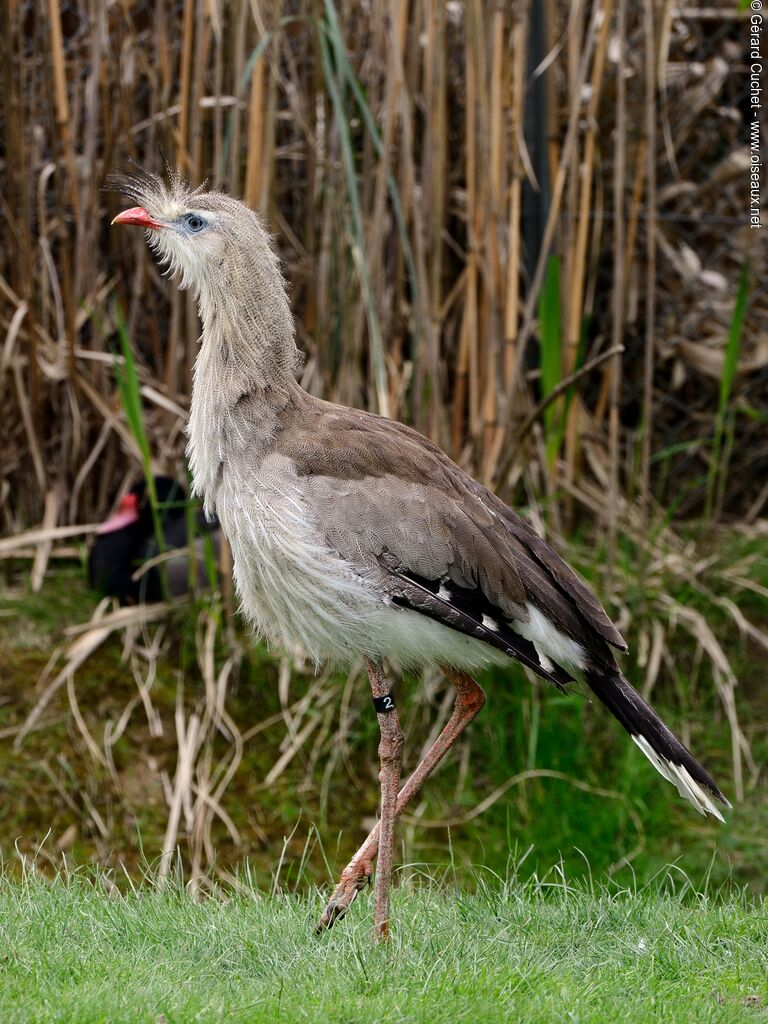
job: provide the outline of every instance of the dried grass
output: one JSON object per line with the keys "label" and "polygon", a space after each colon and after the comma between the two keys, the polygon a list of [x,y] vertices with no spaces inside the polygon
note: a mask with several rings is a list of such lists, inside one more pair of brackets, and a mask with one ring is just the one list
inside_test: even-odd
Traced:
{"label": "dried grass", "polygon": [[[138,456],[120,412],[111,371],[117,331],[109,297],[117,291],[126,306],[128,331],[137,348],[148,433],[157,462],[175,466],[184,441],[172,418],[183,418],[195,349],[197,313],[157,277],[140,244],[106,230],[115,202],[99,192],[106,173],[132,155],[158,168],[162,149],[196,179],[206,176],[262,207],[278,234],[308,360],[306,384],[316,392],[381,409],[427,430],[471,469],[509,494],[522,466],[539,456],[519,428],[541,399],[536,374],[537,309],[546,260],[553,250],[561,257],[561,375],[623,342],[625,365],[577,382],[551,491],[590,472],[580,444],[587,423],[610,442],[599,450],[612,488],[678,500],[684,513],[703,510],[717,415],[716,381],[722,370],[739,269],[759,252],[741,217],[746,154],[743,85],[733,67],[744,26],[738,17],[665,7],[660,41],[651,32],[658,3],[633,12],[609,0],[557,6],[408,3],[360,17],[356,6],[241,1],[230,5],[184,3],[180,9],[49,3],[49,19],[33,17],[29,2],[9,5],[4,43],[8,91],[4,126],[7,148],[1,188],[10,244],[0,257],[3,415],[0,508],[6,534],[39,523],[55,486],[63,494],[53,526],[97,518],[122,479],[123,456]],[[768,457],[765,433],[766,301],[752,288],[730,406],[734,412],[733,469],[722,490],[723,515],[764,507],[758,480]],[[546,225],[535,227],[532,187],[551,195]],[[543,151],[525,119],[545,121],[550,141]],[[613,499],[600,518],[614,536]],[[644,447],[639,489],[634,446]]]}

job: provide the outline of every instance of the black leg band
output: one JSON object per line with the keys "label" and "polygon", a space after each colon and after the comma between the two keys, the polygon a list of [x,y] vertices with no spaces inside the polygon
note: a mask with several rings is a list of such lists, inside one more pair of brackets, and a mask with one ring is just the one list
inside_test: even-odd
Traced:
{"label": "black leg band", "polygon": [[385,694],[387,695],[372,698],[375,710],[376,710],[377,714],[386,713],[395,710],[396,707],[393,695],[391,694]]}

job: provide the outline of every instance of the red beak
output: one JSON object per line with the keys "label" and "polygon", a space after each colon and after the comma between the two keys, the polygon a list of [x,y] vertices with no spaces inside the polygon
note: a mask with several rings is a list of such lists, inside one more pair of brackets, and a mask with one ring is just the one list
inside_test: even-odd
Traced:
{"label": "red beak", "polygon": [[119,214],[113,219],[112,224],[122,224],[140,226],[149,229],[159,229],[165,226],[152,218],[150,214],[142,207],[136,207],[124,211]]}

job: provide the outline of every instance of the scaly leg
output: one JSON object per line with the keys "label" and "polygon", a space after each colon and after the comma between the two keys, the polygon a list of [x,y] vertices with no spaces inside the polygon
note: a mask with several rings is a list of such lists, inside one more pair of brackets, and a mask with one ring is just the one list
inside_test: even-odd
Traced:
{"label": "scaly leg", "polygon": [[[399,816],[470,722],[475,718],[485,703],[484,692],[474,679],[464,672],[452,669],[445,669],[446,676],[456,689],[457,694],[453,712],[450,719],[417,768],[404,784],[397,798],[394,818]],[[340,880],[329,901],[317,927],[318,932],[332,926],[334,922],[344,915],[357,895],[369,882],[373,864],[379,850],[381,827],[381,820],[374,828],[342,873]]]}
{"label": "scaly leg", "polygon": [[[379,854],[376,878],[374,925],[374,936],[378,939],[387,939],[389,931],[390,894],[397,798],[400,778],[404,737],[393,702],[391,706],[377,712],[381,736],[379,748],[381,794]],[[380,664],[367,659],[367,666],[373,699],[386,701],[389,696],[389,686]]]}

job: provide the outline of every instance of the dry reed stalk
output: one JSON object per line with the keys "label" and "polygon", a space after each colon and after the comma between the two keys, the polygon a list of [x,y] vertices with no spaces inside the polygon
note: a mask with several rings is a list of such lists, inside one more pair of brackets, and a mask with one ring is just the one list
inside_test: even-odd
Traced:
{"label": "dry reed stalk", "polygon": [[271,72],[267,82],[267,115],[265,121],[266,132],[264,154],[264,170],[260,200],[260,209],[271,222],[275,219],[274,208],[274,191],[273,186],[277,155],[276,147],[278,91],[278,85],[282,83],[279,68],[279,61],[282,39],[282,34],[278,32],[282,11],[282,0],[272,0],[269,9],[269,21],[266,27],[268,32],[273,34],[273,41],[266,53]]}
{"label": "dry reed stalk", "polygon": [[160,859],[157,870],[158,883],[162,884],[169,876],[176,851],[182,812],[186,808],[187,830],[191,830],[192,825],[191,816],[193,772],[195,758],[198,750],[200,721],[199,716],[194,712],[186,720],[182,703],[183,691],[180,685],[177,692],[176,726],[178,749],[177,767],[173,786],[168,819]]}
{"label": "dry reed stalk", "polygon": [[[496,356],[498,346],[492,343],[498,338],[493,328],[494,320],[490,306],[488,293],[484,292],[484,298],[481,336],[491,338],[491,343],[486,347],[484,373],[482,421],[482,431],[479,456],[481,466],[488,462],[487,456],[497,436],[498,430],[497,407],[497,361]],[[483,479],[488,485],[492,485],[492,478],[488,476]]]}
{"label": "dry reed stalk", "polygon": [[[129,655],[131,669],[138,692],[127,707],[131,708],[140,701],[144,709],[150,736],[155,739],[162,737],[164,733],[162,718],[151,698],[151,692],[156,676],[158,662],[161,656],[160,643],[163,633],[163,626],[155,630],[155,635],[151,642],[142,648],[137,644],[131,644]],[[127,720],[123,721],[124,714],[110,733],[113,744],[122,733],[127,725]],[[141,663],[142,659],[146,664],[146,670],[142,672]]]}
{"label": "dry reed stalk", "polygon": [[475,54],[477,42],[468,23],[465,46],[466,82],[466,118],[465,137],[467,244],[467,279],[465,289],[465,302],[462,326],[462,343],[466,352],[467,410],[468,433],[472,438],[477,436],[479,408],[478,355],[477,349],[478,293],[478,245],[477,230],[479,218],[479,203],[477,177],[477,74]]}
{"label": "dry reed stalk", "polygon": [[[627,121],[625,75],[626,33],[626,0],[617,0],[616,18],[617,68],[616,138],[615,142],[613,187],[614,197],[614,255],[612,305],[612,347],[617,348],[622,345],[625,301],[625,255],[624,190],[625,186]],[[610,579],[615,568],[618,525],[618,515],[620,440],[619,423],[623,360],[620,351],[611,366],[611,391],[609,421],[609,450],[610,468],[607,501],[607,559]]]}
{"label": "dry reed stalk", "polygon": [[27,301],[21,301],[13,313],[7,330],[5,340],[0,357],[0,411],[4,406],[5,387],[7,382],[7,377],[16,344],[22,324],[29,311],[29,307]]}
{"label": "dry reed stalk", "polygon": [[[583,325],[587,247],[591,222],[592,196],[598,128],[597,114],[602,92],[607,44],[613,16],[613,0],[607,0],[600,16],[602,20],[596,44],[585,121],[585,136],[583,154],[578,166],[579,195],[576,216],[576,232],[571,257],[564,341],[564,374],[571,374],[575,369]],[[571,403],[567,416],[565,432],[565,475],[572,483],[577,473],[579,400]]]}
{"label": "dry reed stalk", "polygon": [[655,361],[656,285],[656,224],[657,202],[656,175],[656,69],[654,0],[644,0],[645,58],[643,144],[646,160],[646,197],[645,220],[646,247],[645,300],[644,314],[646,322],[644,344],[642,416],[642,444],[639,491],[641,504],[646,522],[649,516],[651,500],[651,461],[653,426],[653,386]]}
{"label": "dry reed stalk", "polygon": [[210,0],[210,21],[214,42],[214,111],[212,131],[213,135],[212,161],[213,165],[213,172],[212,183],[215,188],[220,188],[222,180],[223,110],[221,103],[223,92],[223,82],[224,72],[223,68],[224,34],[222,20],[222,13],[217,0]]}
{"label": "dry reed stalk", "polygon": [[[108,45],[105,6],[98,0],[88,0],[88,14],[93,28],[89,40],[88,69],[83,95],[83,145],[79,160],[79,174],[83,180],[81,189],[80,206],[84,209],[98,209],[97,195],[99,127],[101,116],[101,106],[99,100],[99,87],[102,70],[103,54]],[[94,257],[97,250],[95,243],[98,232],[98,222],[96,218],[85,216],[76,218],[75,265],[73,294],[80,295],[87,287],[87,282],[93,279],[98,270]],[[75,337],[71,336],[71,348],[75,346]]]}
{"label": "dry reed stalk", "polygon": [[[580,307],[583,281],[579,279],[579,253],[576,240],[579,235],[579,190],[585,186],[583,176],[590,131],[590,123],[587,116],[585,124],[587,138],[583,162],[580,158],[580,138],[572,148],[562,203],[564,216],[560,232],[564,251],[563,266],[565,280],[571,283],[571,288],[560,287],[564,314],[561,329],[565,346],[561,345],[561,370],[566,373],[571,370],[568,346],[570,334],[570,325],[574,317],[572,302],[577,284],[575,317],[580,324]],[[584,4],[575,4],[571,7],[565,42],[567,94],[569,98],[569,109],[575,103],[584,108],[584,97],[578,90],[581,49],[588,12]],[[603,20],[596,45],[590,80],[592,84],[600,65],[600,40],[607,30]]]}
{"label": "dry reed stalk", "polygon": [[[557,244],[563,255],[557,266],[558,294],[545,295],[546,283],[543,287],[540,319],[548,314],[546,310],[556,296],[559,307],[558,333],[554,339],[555,328],[550,325],[545,338],[544,327],[540,329],[540,359],[543,376],[545,363],[555,362],[555,354],[547,355],[545,347],[559,341],[559,375],[567,374],[571,352],[569,348],[569,325],[575,314],[581,324],[580,308],[583,301],[583,280],[579,282],[580,190],[584,185],[584,169],[579,138],[571,151],[562,200],[562,213]],[[561,474],[572,475],[576,463],[577,451],[573,440],[578,429],[579,401],[577,395],[569,407],[558,451],[552,452],[544,479],[550,503],[559,490],[558,481]],[[568,23],[565,44],[568,109],[577,103],[583,110],[586,98],[578,92],[580,56],[588,15],[584,6],[573,5]],[[544,432],[564,415],[564,402],[558,402],[552,412],[549,424],[543,426]],[[563,510],[568,524],[573,520],[573,506],[566,492]],[[559,512],[556,504],[552,503],[552,525],[560,531]],[[597,46],[592,76],[598,61]],[[588,118],[584,118],[586,134],[589,130]],[[554,321],[555,310],[550,314]]]}
{"label": "dry reed stalk", "polygon": [[488,186],[486,190],[485,229],[484,235],[487,247],[487,284],[484,290],[483,318],[484,326],[482,336],[485,340],[483,356],[483,429],[480,464],[486,466],[488,454],[498,431],[497,416],[497,392],[502,355],[500,332],[503,324],[503,293],[505,278],[502,265],[501,242],[506,224],[504,213],[507,178],[506,169],[506,105],[503,100],[509,93],[511,80],[505,55],[506,20],[504,5],[497,3],[493,10],[490,29],[490,96],[483,114],[487,121],[486,131],[480,133],[484,141],[487,133]]}
{"label": "dry reed stalk", "polygon": [[85,525],[71,525],[31,530],[8,537],[0,539],[0,558],[6,558],[22,557],[17,553],[26,549],[28,545],[37,545],[65,538],[88,535],[97,531],[100,524],[89,524]]}
{"label": "dry reed stalk", "polygon": [[54,486],[46,493],[44,512],[40,532],[45,538],[38,545],[30,576],[30,586],[33,593],[37,593],[41,589],[52,547],[51,530],[55,528],[59,513],[61,502],[61,493],[58,487]]}
{"label": "dry reed stalk", "polygon": [[501,483],[505,480],[515,456],[513,450],[501,461],[500,454],[510,434],[510,414],[514,400],[522,386],[521,375],[527,343],[533,330],[536,306],[540,293],[547,261],[559,218],[568,171],[576,143],[580,106],[578,99],[582,94],[594,48],[599,20],[595,14],[589,21],[574,89],[575,96],[570,105],[566,133],[554,181],[552,200],[548,214],[540,249],[524,310],[523,322],[518,336],[511,379],[501,405],[500,421],[507,427],[506,431],[495,443],[492,462],[497,467],[496,480]]}
{"label": "dry reed stalk", "polygon": [[491,106],[493,87],[489,85],[489,42],[497,19],[486,20],[483,0],[473,0],[467,5],[466,18],[468,42],[473,54],[475,122],[473,204],[467,208],[472,218],[469,235],[471,248],[475,253],[477,290],[470,356],[474,352],[474,363],[470,360],[470,387],[472,391],[472,369],[474,365],[475,396],[474,415],[470,423],[470,434],[482,465],[483,443],[492,439],[496,420],[495,381],[498,341],[493,305],[494,287],[499,278],[498,253],[494,254],[496,221],[492,195],[491,134]]}
{"label": "dry reed stalk", "polygon": [[[24,95],[19,25],[20,5],[14,0],[3,5],[3,51],[4,143],[6,154],[14,154],[14,159],[6,161],[6,194],[3,200],[9,229],[16,243],[15,258],[7,269],[12,285],[5,288],[16,300],[13,304],[16,308],[7,330],[0,366],[0,436],[10,437],[14,421],[11,404],[2,398],[9,379],[10,357],[23,321],[30,309],[29,303],[16,298],[15,292],[26,296],[31,276],[30,211],[29,185],[27,172],[28,156],[24,142]],[[28,435],[35,436],[39,428],[40,390],[37,360],[37,337],[30,325],[30,314],[26,332],[29,355],[28,377],[29,383],[28,409],[19,406],[19,414],[24,422],[29,422]],[[38,503],[43,493],[40,483],[41,474],[38,469]],[[15,381],[17,397],[19,393],[19,383]],[[11,520],[6,511],[3,518]]]}
{"label": "dry reed stalk", "polygon": [[[234,94],[236,98],[240,99],[244,73],[247,31],[249,20],[249,9],[247,3],[241,2],[234,20],[233,45],[234,51],[233,70]],[[242,119],[237,105],[231,115],[231,136],[229,141],[228,166],[225,180],[233,194],[238,195],[242,194],[240,183],[240,138]]]}
{"label": "dry reed stalk", "polygon": [[495,228],[489,239],[491,255],[490,274],[494,294],[499,294],[501,285],[501,273],[498,231],[501,222],[505,176],[505,109],[502,96],[508,91],[510,82],[506,80],[507,63],[504,58],[504,48],[506,31],[504,6],[498,1],[492,13],[491,35],[492,39],[492,52],[490,69],[489,140],[490,201],[494,222],[490,227]]}
{"label": "dry reed stalk", "polygon": [[6,199],[10,224],[17,246],[17,258],[10,266],[11,284],[17,292],[24,292],[29,276],[30,265],[29,210],[29,192],[26,171],[28,154],[24,141],[24,98],[22,77],[22,57],[20,53],[20,30],[19,20],[22,9],[18,0],[9,0],[3,6],[3,64],[4,126],[5,152],[14,155],[14,159],[6,161]]}
{"label": "dry reed stalk", "polygon": [[621,354],[625,350],[621,347],[611,348],[586,362],[577,370],[565,377],[541,400],[536,405],[522,422],[515,434],[515,444],[520,443],[540,418],[545,410],[577,383],[607,361]]}
{"label": "dry reed stalk", "polygon": [[170,105],[173,86],[173,81],[176,71],[175,67],[172,68],[170,51],[171,47],[171,41],[169,37],[170,29],[168,22],[168,13],[165,4],[161,3],[156,6],[155,17],[155,29],[157,41],[156,51],[158,62],[160,84],[157,90],[157,105],[159,110],[166,110]]}
{"label": "dry reed stalk", "polygon": [[[403,0],[395,0],[391,7],[389,31],[385,34],[386,46],[388,53],[382,121],[382,149],[374,174],[365,176],[369,182],[373,179],[373,192],[372,207],[366,238],[366,256],[370,270],[372,297],[379,318],[384,322],[384,276],[382,272],[382,263],[385,247],[386,226],[385,221],[388,180],[390,173],[390,157],[395,145],[400,94],[404,85],[403,78],[402,55],[405,42],[406,20],[409,5]],[[361,330],[364,312],[362,308],[358,312],[356,331]],[[370,152],[367,160],[373,160]]]}
{"label": "dry reed stalk", "polygon": [[24,383],[20,364],[14,360],[11,365],[16,392],[17,404],[27,440],[28,447],[39,492],[41,495],[46,493],[46,472],[31,411],[31,404],[28,399]]}
{"label": "dry reed stalk", "polygon": [[[190,718],[190,723],[197,722],[195,739],[191,749],[188,739],[186,755],[190,762],[182,781],[187,787],[188,795],[185,799],[187,828],[190,837],[193,884],[199,885],[204,871],[212,866],[216,854],[211,833],[213,821],[216,816],[223,822],[236,847],[240,844],[239,832],[221,804],[221,799],[242,758],[243,743],[241,734],[225,707],[229,680],[240,659],[240,650],[236,647],[217,673],[215,659],[219,616],[206,609],[199,615],[196,639],[199,665],[205,688],[204,699]],[[218,733],[231,743],[222,760],[214,765],[213,742]],[[168,825],[169,832],[174,824],[177,801],[174,793]],[[169,849],[167,832],[165,851]]]}
{"label": "dry reed stalk", "polygon": [[[104,755],[90,732],[80,709],[75,689],[73,675],[69,674],[67,678],[67,691],[69,703],[73,718],[90,754],[95,761],[108,771],[112,768],[109,761]],[[113,775],[112,782],[117,786],[119,785],[117,776]]]}
{"label": "dry reed stalk", "polygon": [[[203,124],[201,106],[210,32],[209,18],[205,16],[209,10],[207,0],[197,0],[193,12],[191,0],[185,8],[185,43],[189,42],[189,55],[185,58],[192,60],[188,84],[188,94],[185,98],[186,117],[180,127],[180,135],[183,129],[182,142],[187,159],[188,173],[192,180],[201,181],[203,161]],[[194,364],[197,353],[197,342],[200,332],[200,326],[196,302],[191,293],[187,293],[184,305],[186,345],[185,370],[185,391],[191,394]],[[188,40],[187,36],[187,17],[192,18],[195,23]]]}
{"label": "dry reed stalk", "polygon": [[[397,288],[403,290],[406,273],[411,287],[411,303],[415,356],[419,356],[425,372],[417,375],[417,401],[415,407],[417,414],[422,404],[418,377],[428,384],[428,398],[426,414],[418,416],[416,423],[440,440],[446,433],[446,416],[440,401],[441,373],[438,330],[429,318],[424,317],[425,300],[428,307],[429,283],[428,262],[423,194],[420,188],[414,156],[415,140],[414,112],[403,57],[406,52],[407,23],[405,16],[408,7],[405,3],[399,29],[399,42],[393,54],[399,66],[397,76],[403,83],[398,100],[401,143],[400,180],[396,188],[396,194],[402,211],[395,218],[403,233],[409,219],[412,224],[413,243],[397,259]],[[394,192],[391,198],[394,206],[395,196]]]}
{"label": "dry reed stalk", "polygon": [[56,121],[61,149],[67,166],[69,199],[76,224],[79,220],[80,210],[74,152],[70,127],[70,119],[65,60],[59,0],[48,0],[48,14],[50,34],[51,55],[56,111]]}
{"label": "dry reed stalk", "polygon": [[177,164],[189,175],[192,171],[192,164],[189,146],[189,135],[192,67],[196,0],[184,0],[181,58],[180,62],[179,95],[180,112],[179,116],[176,151]]}
{"label": "dry reed stalk", "polygon": [[521,153],[525,145],[523,122],[524,96],[524,74],[526,55],[526,37],[529,3],[525,2],[512,26],[510,60],[512,68],[510,115],[511,178],[509,190],[509,214],[507,236],[508,251],[505,314],[504,387],[510,386],[513,369],[519,310],[519,289],[521,264],[520,241],[520,224],[523,171]]}
{"label": "dry reed stalk", "polygon": [[429,0],[426,10],[426,43],[424,65],[425,128],[426,144],[424,154],[423,184],[425,191],[425,199],[422,207],[425,223],[428,270],[428,285],[425,291],[428,318],[437,343],[443,326],[441,312],[443,289],[443,234],[445,218],[447,171],[447,125],[445,7],[442,0]]}
{"label": "dry reed stalk", "polygon": [[[509,177],[507,186],[508,206],[506,230],[507,259],[504,280],[499,281],[500,301],[503,305],[501,316],[503,338],[500,365],[501,392],[507,395],[512,384],[519,317],[521,260],[521,223],[523,171],[523,154],[526,149],[523,124],[525,67],[527,57],[526,34],[528,26],[529,3],[525,0],[514,12],[509,41],[509,60],[506,65],[510,98],[507,115]],[[499,457],[506,432],[505,424],[497,422],[493,435],[486,438],[482,477],[490,485],[497,475]]]}
{"label": "dry reed stalk", "polygon": [[[547,152],[546,166],[550,176],[549,185],[554,188],[556,177],[556,169],[559,165],[562,146],[564,142],[561,136],[556,81],[553,71],[548,70],[544,78],[546,100],[545,105]],[[543,10],[544,52],[549,55],[554,55],[558,33],[557,6],[555,0],[543,0]],[[538,183],[541,188],[543,183]]]}
{"label": "dry reed stalk", "polygon": [[634,267],[637,245],[637,233],[643,205],[647,159],[645,149],[645,141],[641,136],[635,148],[634,160],[633,183],[628,206],[628,213],[626,220],[624,260],[626,281],[632,282],[635,278]]}
{"label": "dry reed stalk", "polygon": [[93,614],[89,631],[74,641],[69,647],[65,655],[67,660],[64,667],[44,690],[18,731],[14,743],[14,750],[20,749],[27,734],[34,729],[43,712],[54,696],[74,673],[103,642],[111,634],[111,627],[96,625],[103,616],[107,602],[102,602]]}
{"label": "dry reed stalk", "polygon": [[[262,192],[262,180],[264,168],[265,133],[266,129],[264,119],[266,72],[266,56],[261,52],[252,70],[250,96],[248,110],[247,155],[244,196],[246,203],[254,209],[258,209]],[[263,23],[258,15],[257,5],[252,7],[254,20],[263,29]]]}

